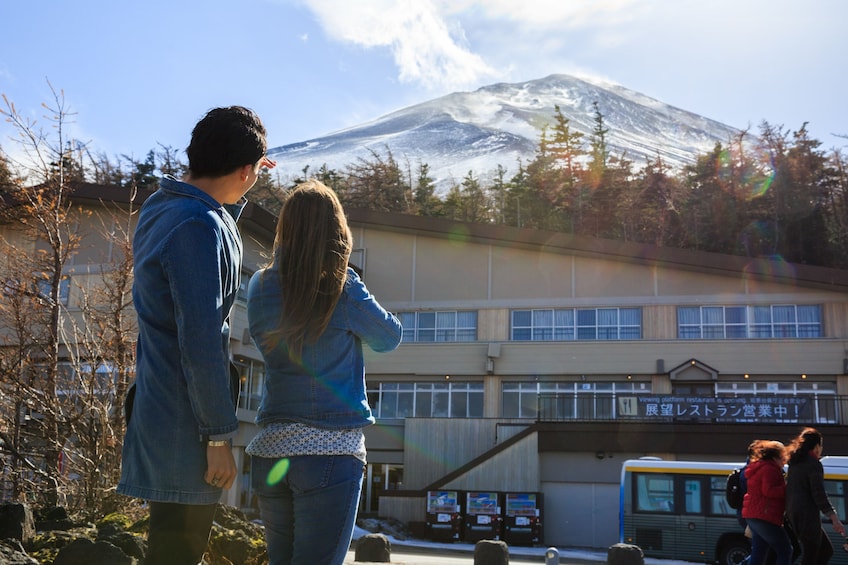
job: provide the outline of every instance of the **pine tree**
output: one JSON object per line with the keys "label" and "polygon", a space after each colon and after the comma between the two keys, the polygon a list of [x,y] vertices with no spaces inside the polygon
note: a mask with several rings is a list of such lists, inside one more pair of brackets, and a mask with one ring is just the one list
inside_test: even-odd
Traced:
{"label": "pine tree", "polygon": [[649,160],[637,181],[638,192],[637,199],[631,203],[624,203],[622,217],[627,231],[631,230],[634,240],[660,246],[683,247],[683,237],[680,210],[684,201],[678,179],[673,177],[659,154],[654,160]]}
{"label": "pine tree", "polygon": [[416,179],[415,186],[413,190],[413,198],[416,214],[424,216],[433,216],[437,214],[441,203],[439,199],[435,194],[435,181],[430,175],[429,165],[426,163],[419,163],[416,174]]}
{"label": "pine tree", "polygon": [[370,149],[371,159],[360,158],[355,164],[348,166],[347,175],[348,193],[341,195],[343,204],[357,208],[364,208],[382,211],[407,212],[412,206],[412,200],[410,187],[390,149],[386,148],[385,157]]}
{"label": "pine tree", "polygon": [[461,184],[462,221],[481,223],[486,222],[490,219],[488,198],[481,185],[478,179],[470,169],[468,173],[464,178]]}
{"label": "pine tree", "polygon": [[590,140],[590,144],[588,174],[588,181],[590,186],[594,188],[600,184],[607,167],[607,162],[609,155],[606,137],[610,130],[605,126],[604,116],[600,111],[598,102],[596,100],[593,104],[593,120],[594,124]]}
{"label": "pine tree", "polygon": [[586,152],[583,146],[583,134],[570,129],[570,120],[563,115],[559,105],[555,105],[553,134],[553,138],[548,146],[554,165],[553,173],[557,187],[557,193],[554,198],[555,205],[562,217],[560,225],[567,231],[574,233],[582,221],[586,202],[581,186],[580,179],[585,173],[584,169],[580,162]]}

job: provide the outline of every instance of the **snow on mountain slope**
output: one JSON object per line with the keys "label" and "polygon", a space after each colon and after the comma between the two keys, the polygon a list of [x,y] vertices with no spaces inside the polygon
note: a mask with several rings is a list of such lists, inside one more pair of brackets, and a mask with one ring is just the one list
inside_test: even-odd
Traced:
{"label": "snow on mountain slope", "polygon": [[625,156],[638,168],[659,155],[671,168],[693,163],[697,155],[711,150],[717,141],[726,144],[740,132],[736,129],[664,103],[621,86],[557,74],[536,80],[515,84],[500,83],[483,87],[473,92],[458,92],[399,110],[369,122],[318,138],[270,149],[268,154],[278,161],[278,171],[290,178],[301,175],[306,165],[314,172],[323,165],[339,170],[362,159],[371,160],[372,152],[385,157],[387,148],[403,168],[415,172],[420,163],[426,162],[441,194],[471,171],[480,179],[490,179],[499,164],[507,169],[507,179],[517,171],[519,160],[525,164],[534,158],[543,127],[554,125],[554,106],[558,105],[573,131],[584,133],[583,144],[588,149],[594,122],[593,102],[597,102],[607,129],[607,145],[612,154]]}

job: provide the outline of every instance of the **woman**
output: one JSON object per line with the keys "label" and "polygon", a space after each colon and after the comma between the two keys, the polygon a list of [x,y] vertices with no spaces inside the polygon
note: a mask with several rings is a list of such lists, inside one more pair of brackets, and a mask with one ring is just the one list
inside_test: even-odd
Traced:
{"label": "woman", "polygon": [[844,537],[845,529],[827,496],[824,485],[823,468],[820,459],[823,447],[823,437],[815,428],[805,428],[791,443],[788,448],[789,458],[787,481],[787,517],[799,540],[802,548],[802,557],[800,565],[826,565],[833,554],[833,547],[821,525],[820,512],[830,519],[835,531]]}
{"label": "woman", "polygon": [[755,444],[750,462],[745,469],[747,484],[747,491],[744,497],[742,515],[752,533],[750,565],[763,565],[769,548],[775,553],[775,565],[790,565],[792,556],[792,544],[783,527],[785,504],[786,486],[783,475],[784,456],[785,448],[783,444],[777,441],[760,441]]}
{"label": "woman", "polygon": [[271,565],[341,565],[350,544],[361,488],[366,452],[362,427],[375,423],[366,396],[362,342],[378,352],[394,350],[401,341],[402,329],[398,320],[377,302],[348,263],[353,239],[337,195],[318,181],[310,180],[294,188],[285,202],[279,216],[271,264],[253,275],[248,288],[248,312],[250,332],[265,361],[266,375],[263,393],[256,420],[262,428],[246,449],[253,458],[252,482],[259,501]]}

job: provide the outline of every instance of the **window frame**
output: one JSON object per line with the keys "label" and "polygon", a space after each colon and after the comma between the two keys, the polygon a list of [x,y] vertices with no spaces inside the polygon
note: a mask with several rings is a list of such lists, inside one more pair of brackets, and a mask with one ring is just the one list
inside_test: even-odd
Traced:
{"label": "window frame", "polygon": [[478,323],[479,318],[477,310],[429,310],[425,311],[400,311],[395,314],[401,322],[403,329],[402,343],[438,343],[473,342],[477,341]]}
{"label": "window frame", "polygon": [[677,339],[687,340],[710,339],[813,339],[825,337],[823,325],[821,304],[794,304],[778,303],[774,304],[740,305],[679,305],[676,310],[677,324]]}
{"label": "window frame", "polygon": [[[622,341],[642,339],[642,307],[597,307],[595,308],[554,308],[514,309],[510,311],[510,341]],[[638,317],[637,323],[626,323],[628,317]]]}

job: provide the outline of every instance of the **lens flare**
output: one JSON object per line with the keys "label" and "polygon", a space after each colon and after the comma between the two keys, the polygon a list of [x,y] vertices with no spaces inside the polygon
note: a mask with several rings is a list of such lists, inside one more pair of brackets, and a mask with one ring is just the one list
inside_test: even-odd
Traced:
{"label": "lens flare", "polygon": [[272,468],[268,474],[266,481],[268,486],[274,486],[283,480],[288,471],[290,462],[286,457],[278,461]]}
{"label": "lens flare", "polygon": [[747,159],[741,159],[735,150],[722,149],[716,156],[715,167],[715,177],[720,181],[723,190],[732,191],[735,197],[749,201],[765,196],[769,190],[775,179],[776,171],[773,161],[766,166],[760,166]]}

